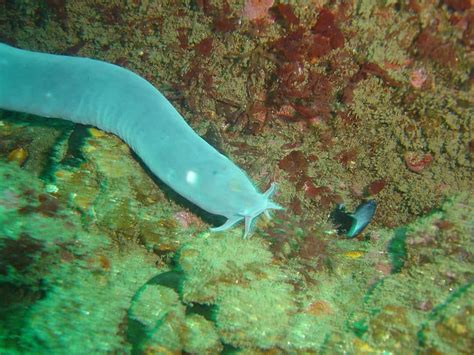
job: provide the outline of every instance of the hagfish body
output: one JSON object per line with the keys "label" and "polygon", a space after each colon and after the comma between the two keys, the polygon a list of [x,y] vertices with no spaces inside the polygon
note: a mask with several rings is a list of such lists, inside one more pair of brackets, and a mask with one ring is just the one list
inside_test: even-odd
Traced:
{"label": "hagfish body", "polygon": [[270,200],[275,188],[274,183],[265,194],[258,191],[245,173],[231,161],[198,136],[163,95],[145,79],[126,69],[106,62],[85,58],[55,55],[22,50],[0,43],[0,109],[24,112],[47,117],[62,118],[76,123],[92,125],[121,137],[136,153],[156,176],[184,197],[210,213],[227,217],[226,224],[211,230],[217,231],[224,230],[245,219],[245,238],[251,235],[254,218],[263,213],[268,214],[268,209],[281,209],[279,205]]}

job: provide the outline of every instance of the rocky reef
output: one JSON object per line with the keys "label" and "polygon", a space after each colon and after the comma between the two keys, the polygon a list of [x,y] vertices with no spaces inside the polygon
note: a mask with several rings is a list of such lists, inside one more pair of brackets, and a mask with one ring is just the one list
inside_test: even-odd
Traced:
{"label": "rocky reef", "polygon": [[[286,208],[269,221],[260,219],[254,237],[243,241],[241,227],[220,234],[207,231],[220,220],[199,211],[153,177],[125,144],[112,134],[62,121],[0,110],[0,352],[16,353],[265,353],[372,352],[467,353],[474,347],[473,300],[474,205],[472,175],[473,131],[472,72],[473,10],[469,1],[341,1],[186,1],[179,5],[173,1],[0,1],[0,41],[28,49],[98,58],[135,70],[163,92],[201,136],[244,169],[265,190],[273,180],[281,186],[275,200]],[[367,198],[378,202],[374,219],[364,232],[349,240],[328,217],[340,202],[352,211]]]}

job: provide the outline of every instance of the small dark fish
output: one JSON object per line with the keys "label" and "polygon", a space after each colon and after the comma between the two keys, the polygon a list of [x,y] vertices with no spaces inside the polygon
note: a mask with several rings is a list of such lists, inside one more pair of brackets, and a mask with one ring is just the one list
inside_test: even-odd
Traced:
{"label": "small dark fish", "polygon": [[345,206],[341,204],[337,206],[336,210],[331,214],[331,218],[336,225],[338,225],[338,233],[345,234],[348,238],[352,238],[360,234],[366,227],[370,222],[374,216],[377,204],[376,204],[375,200],[369,200],[359,205],[356,209],[354,213],[349,213],[345,211]]}

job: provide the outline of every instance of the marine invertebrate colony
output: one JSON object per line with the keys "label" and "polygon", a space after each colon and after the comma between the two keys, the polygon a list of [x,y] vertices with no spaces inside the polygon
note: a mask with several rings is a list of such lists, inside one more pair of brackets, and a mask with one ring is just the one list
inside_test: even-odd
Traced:
{"label": "marine invertebrate colony", "polygon": [[47,117],[63,118],[78,123],[92,125],[121,137],[140,157],[155,175],[187,199],[210,213],[228,217],[227,223],[212,230],[217,231],[225,230],[245,218],[245,237],[250,236],[254,218],[268,210],[282,208],[270,200],[276,188],[274,184],[263,194],[258,191],[245,173],[226,157],[218,152],[196,134],[164,96],[145,79],[124,68],[97,60],[32,52],[0,44],[0,108],[30,113]]}

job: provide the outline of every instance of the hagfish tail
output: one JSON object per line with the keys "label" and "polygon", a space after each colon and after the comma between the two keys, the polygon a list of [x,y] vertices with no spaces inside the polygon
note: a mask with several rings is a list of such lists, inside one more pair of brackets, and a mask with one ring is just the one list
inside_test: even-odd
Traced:
{"label": "hagfish tail", "polygon": [[227,221],[221,226],[210,230],[217,231],[224,230],[245,219],[245,237],[249,237],[252,232],[255,218],[262,213],[269,215],[268,209],[282,209],[279,205],[270,200],[276,188],[274,183],[264,194],[259,192],[246,174],[229,159],[217,151],[193,131],[183,118],[163,95],[145,79],[127,69],[102,61],[85,58],[47,54],[22,50],[0,43],[0,108],[49,117],[65,119],[76,123],[92,125],[118,136],[129,145],[156,176],[185,198],[210,213],[226,217]]}

